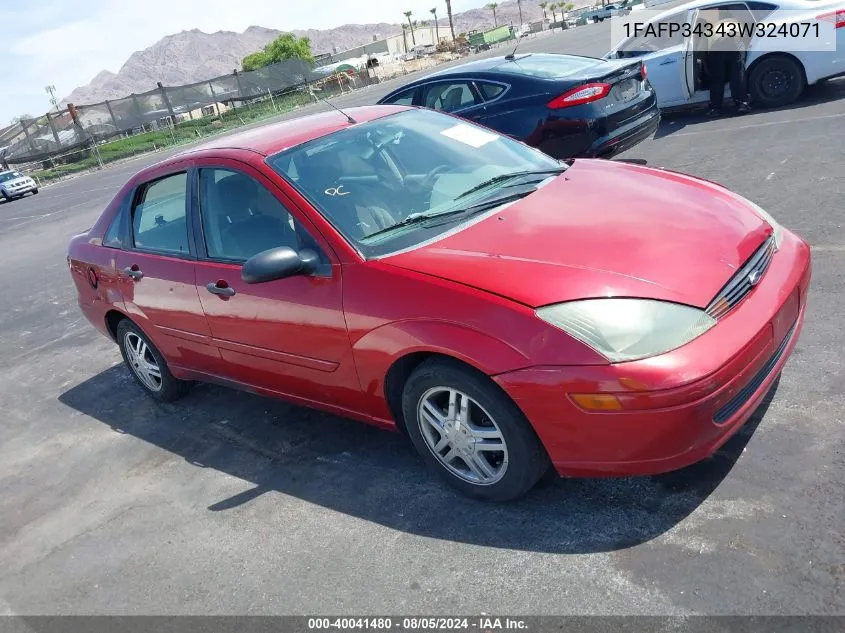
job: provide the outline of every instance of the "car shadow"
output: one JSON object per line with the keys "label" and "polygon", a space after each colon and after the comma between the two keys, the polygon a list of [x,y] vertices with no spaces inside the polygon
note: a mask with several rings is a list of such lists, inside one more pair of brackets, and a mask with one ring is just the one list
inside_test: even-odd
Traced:
{"label": "car shadow", "polygon": [[689,126],[709,121],[722,120],[741,116],[752,122],[756,115],[770,112],[795,110],[839,100],[845,98],[845,78],[824,81],[806,88],[805,92],[799,100],[790,105],[777,108],[764,109],[754,107],[750,113],[745,115],[737,115],[731,111],[730,100],[726,98],[726,112],[722,117],[712,118],[705,116],[708,109],[708,104],[685,108],[667,109],[663,111],[660,125],[653,138],[658,139],[666,137],[678,132]]}
{"label": "car shadow", "polygon": [[562,479],[550,475],[522,500],[500,504],[475,501],[460,496],[424,467],[402,435],[363,424],[254,395],[208,385],[196,385],[185,398],[174,404],[158,404],[141,392],[122,365],[117,365],[64,392],[59,398],[61,403],[109,426],[115,432],[131,435],[180,457],[196,467],[211,468],[250,483],[243,491],[223,499],[206,499],[208,511],[223,512],[247,503],[261,495],[277,492],[394,529],[423,536],[485,546],[554,553],[582,553],[614,551],[647,542],[672,528],[696,509],[726,477],[765,414],[777,385],[772,390],[750,421],[711,458],[687,468],[660,476],[611,479]]}

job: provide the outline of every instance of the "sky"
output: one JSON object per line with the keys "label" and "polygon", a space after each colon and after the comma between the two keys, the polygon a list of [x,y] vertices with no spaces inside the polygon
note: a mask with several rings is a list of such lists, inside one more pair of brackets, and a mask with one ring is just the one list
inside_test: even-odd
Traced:
{"label": "sky", "polygon": [[[3,88],[0,92],[0,127],[7,125],[12,117],[27,114],[37,116],[51,108],[45,85],[55,85],[57,99],[63,98],[78,86],[86,84],[101,70],[116,72],[133,52],[149,47],[164,36],[196,28],[206,32],[225,30],[241,32],[252,25],[285,30],[313,28],[322,29],[349,23],[401,22],[404,18],[403,12],[409,10],[427,20],[431,8],[439,7],[438,15],[446,18],[445,0],[125,0],[39,0],[35,2],[0,0],[0,22],[3,26],[0,55]],[[484,5],[487,0],[452,0],[453,13]]]}

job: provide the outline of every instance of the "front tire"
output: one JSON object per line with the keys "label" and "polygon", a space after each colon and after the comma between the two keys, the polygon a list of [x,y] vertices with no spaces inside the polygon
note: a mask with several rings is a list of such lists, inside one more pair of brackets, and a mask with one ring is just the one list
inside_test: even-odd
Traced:
{"label": "front tire", "polygon": [[402,406],[406,429],[411,440],[424,461],[452,486],[468,496],[491,501],[505,501],[515,499],[527,493],[550,467],[549,458],[529,422],[512,400],[485,376],[454,361],[437,358],[423,362],[410,376],[404,388]]}
{"label": "front tire", "polygon": [[124,319],[117,325],[116,338],[124,360],[134,379],[143,389],[147,395],[160,402],[171,402],[181,397],[186,391],[188,383],[175,378],[171,373],[164,358],[145,334],[130,319]]}
{"label": "front tire", "polygon": [[38,188],[34,188],[31,193],[34,195],[37,195],[39,191]]}
{"label": "front tire", "polygon": [[804,90],[806,83],[803,70],[800,64],[794,58],[784,55],[772,55],[763,59],[753,66],[749,79],[749,90],[754,104],[767,108],[781,107],[795,102],[800,96]]}

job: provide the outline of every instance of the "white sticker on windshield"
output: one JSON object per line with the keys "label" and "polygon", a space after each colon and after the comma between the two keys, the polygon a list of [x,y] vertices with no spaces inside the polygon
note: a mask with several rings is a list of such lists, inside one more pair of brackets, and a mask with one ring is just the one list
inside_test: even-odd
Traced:
{"label": "white sticker on windshield", "polygon": [[442,131],[441,134],[475,148],[479,148],[486,144],[499,139],[499,135],[465,124],[459,124]]}

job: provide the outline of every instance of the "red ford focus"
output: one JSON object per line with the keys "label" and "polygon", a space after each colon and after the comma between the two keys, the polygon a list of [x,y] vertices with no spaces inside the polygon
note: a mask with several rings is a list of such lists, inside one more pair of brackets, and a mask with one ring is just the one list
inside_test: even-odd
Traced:
{"label": "red ford focus", "polygon": [[376,105],[299,119],[224,138],[147,168],[125,185],[89,232],[71,240],[68,259],[82,311],[97,328],[116,342],[138,384],[158,401],[175,400],[190,381],[212,381],[284,399],[405,432],[426,461],[462,492],[485,499],[512,499],[528,491],[550,466],[566,477],[653,474],[683,467],[711,455],[749,418],[783,368],[802,327],[811,268],[809,247],[757,206],[720,186],[681,174],[604,160],[557,161],[523,144],[440,112]]}

